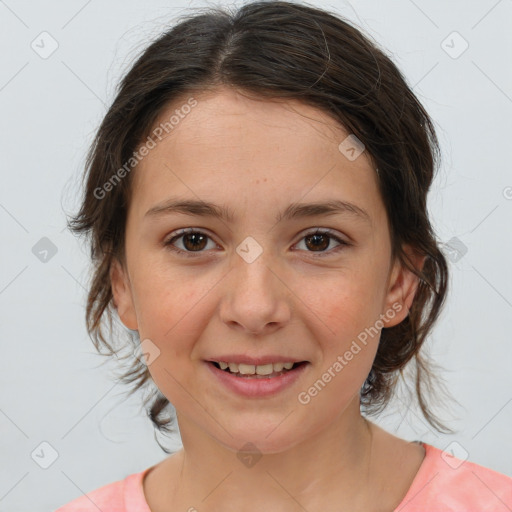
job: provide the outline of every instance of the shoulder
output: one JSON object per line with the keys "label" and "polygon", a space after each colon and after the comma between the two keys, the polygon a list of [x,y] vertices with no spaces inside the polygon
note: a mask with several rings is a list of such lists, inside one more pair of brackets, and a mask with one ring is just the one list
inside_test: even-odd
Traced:
{"label": "shoulder", "polygon": [[512,510],[512,477],[503,474],[465,459],[456,457],[448,450],[444,451],[432,445],[422,443],[426,451],[425,459],[416,476],[411,487],[395,512],[410,512],[420,510],[434,510],[453,511],[474,510],[499,512]]}
{"label": "shoulder", "polygon": [[[70,502],[57,509],[55,512],[96,512],[100,509],[105,511],[110,510],[105,507],[120,507],[124,505],[123,489],[124,487],[124,480],[120,480],[108,484],[82,495]],[[124,512],[125,508],[119,508],[119,512]]]}
{"label": "shoulder", "polygon": [[142,483],[144,475],[150,468],[141,472],[132,474],[125,478],[108,484],[82,495],[57,509],[53,512],[98,512],[99,509],[103,512],[150,512],[144,497]]}

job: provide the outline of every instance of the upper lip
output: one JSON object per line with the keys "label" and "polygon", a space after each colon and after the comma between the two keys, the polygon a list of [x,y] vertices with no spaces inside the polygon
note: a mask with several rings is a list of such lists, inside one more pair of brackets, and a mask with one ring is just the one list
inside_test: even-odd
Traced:
{"label": "upper lip", "polygon": [[293,357],[289,357],[278,355],[269,355],[254,357],[249,356],[246,354],[233,354],[231,355],[223,355],[210,358],[206,361],[232,363],[253,365],[258,366],[273,363],[283,363],[290,362],[297,363],[305,361]]}

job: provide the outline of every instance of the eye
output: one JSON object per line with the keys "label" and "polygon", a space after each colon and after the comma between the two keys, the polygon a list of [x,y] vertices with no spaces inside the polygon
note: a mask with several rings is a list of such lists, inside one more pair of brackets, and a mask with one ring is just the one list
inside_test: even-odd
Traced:
{"label": "eye", "polygon": [[[164,246],[175,253],[182,254],[187,257],[192,257],[199,256],[207,246],[207,241],[211,237],[203,232],[193,228],[187,228],[179,231],[164,242]],[[320,253],[313,256],[315,257],[322,257],[340,251],[346,246],[350,246],[351,244],[334,235],[330,230],[324,230],[318,229],[307,234],[300,241],[305,240],[306,252]],[[332,239],[339,245],[328,251],[326,250],[331,244]],[[181,239],[182,248],[176,247],[175,242]]]}
{"label": "eye", "polygon": [[[183,254],[186,256],[194,257],[196,253],[201,253],[206,245],[206,240],[210,238],[208,235],[193,228],[189,228],[180,231],[169,239],[164,242],[164,245],[170,250],[177,253]],[[183,239],[182,242],[184,249],[179,248],[174,245],[174,242],[179,239]]]}
{"label": "eye", "polygon": [[[324,230],[318,229],[305,235],[301,241],[305,240],[305,246],[309,249],[320,249],[307,252],[320,253],[313,256],[315,257],[321,257],[328,256],[341,250],[346,246],[352,245],[351,244],[341,239],[329,230]],[[338,243],[338,246],[328,251],[326,250],[331,244],[332,239],[333,240]]]}

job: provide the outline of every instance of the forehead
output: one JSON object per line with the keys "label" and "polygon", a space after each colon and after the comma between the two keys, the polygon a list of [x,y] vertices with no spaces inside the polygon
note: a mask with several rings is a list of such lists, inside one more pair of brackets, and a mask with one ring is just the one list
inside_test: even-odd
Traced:
{"label": "forehead", "polygon": [[207,94],[194,94],[195,106],[183,109],[193,95],[185,96],[175,101],[162,112],[154,126],[168,122],[174,115],[172,128],[140,162],[134,172],[133,181],[132,205],[141,216],[150,207],[169,196],[179,196],[233,205],[235,210],[238,203],[250,211],[264,200],[268,202],[266,209],[281,208],[277,203],[320,200],[326,196],[358,202],[365,210],[373,210],[373,216],[382,211],[375,172],[365,152],[354,160],[349,160],[338,147],[350,134],[347,130],[323,111],[295,100],[265,100],[249,98],[227,87]]}
{"label": "forehead", "polygon": [[298,144],[290,140],[290,136],[307,144],[300,153],[308,153],[320,151],[333,144],[337,145],[349,134],[343,126],[324,111],[294,99],[287,100],[278,98],[268,99],[247,96],[245,92],[237,91],[231,88],[223,87],[213,91],[193,96],[197,106],[187,110],[187,114],[175,115],[184,111],[192,96],[186,96],[174,101],[163,110],[155,124],[164,123],[174,117],[174,125],[170,133],[162,136],[171,139],[169,144],[180,145],[215,145],[233,149],[235,143],[244,142],[244,147],[236,146],[242,154],[248,149],[261,149],[261,143],[270,143],[272,147],[280,146],[282,154],[289,147],[298,150]]}

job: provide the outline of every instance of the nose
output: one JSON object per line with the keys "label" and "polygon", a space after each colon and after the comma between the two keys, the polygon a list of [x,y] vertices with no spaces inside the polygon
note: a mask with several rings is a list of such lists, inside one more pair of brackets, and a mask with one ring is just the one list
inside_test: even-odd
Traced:
{"label": "nose", "polygon": [[224,281],[220,309],[220,316],[222,321],[231,328],[240,330],[253,335],[263,335],[271,333],[283,327],[290,321],[291,313],[290,302],[292,294],[286,282],[286,276],[270,258],[266,256],[264,251],[256,260],[249,263],[239,256],[235,255],[233,264]]}

